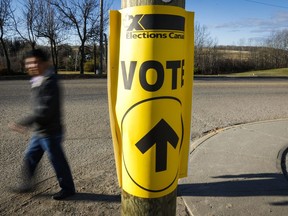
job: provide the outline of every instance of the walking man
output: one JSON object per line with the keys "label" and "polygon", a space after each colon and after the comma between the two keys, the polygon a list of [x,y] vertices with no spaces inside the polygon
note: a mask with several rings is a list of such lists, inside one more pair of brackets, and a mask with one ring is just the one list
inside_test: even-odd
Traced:
{"label": "walking man", "polygon": [[25,68],[31,77],[32,109],[32,113],[28,116],[16,123],[12,123],[8,126],[13,130],[24,133],[29,127],[33,127],[34,131],[25,153],[23,166],[24,170],[23,183],[19,189],[19,192],[29,192],[32,188],[31,182],[35,173],[36,168],[44,153],[46,152],[56,174],[61,190],[53,196],[53,199],[58,200],[64,199],[75,194],[75,188],[70,168],[67,161],[62,147],[63,131],[61,107],[61,96],[60,87],[53,69],[50,65],[48,55],[41,49],[29,51],[25,57]]}

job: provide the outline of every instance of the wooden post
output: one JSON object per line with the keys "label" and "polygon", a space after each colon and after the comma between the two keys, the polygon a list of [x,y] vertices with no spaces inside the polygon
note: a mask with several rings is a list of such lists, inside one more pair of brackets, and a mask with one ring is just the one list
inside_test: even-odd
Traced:
{"label": "wooden post", "polygon": [[[132,195],[122,190],[121,201],[121,216],[133,216],[137,215],[146,216],[175,216],[176,214],[177,187],[173,192],[163,197],[157,198],[140,198]],[[122,0],[122,8],[137,6],[146,5],[156,5],[177,6],[185,9],[185,0]]]}
{"label": "wooden post", "polygon": [[102,76],[103,70],[103,51],[104,53],[103,44],[103,0],[100,0],[100,43],[99,41],[100,45],[100,54],[99,71],[99,75]]}

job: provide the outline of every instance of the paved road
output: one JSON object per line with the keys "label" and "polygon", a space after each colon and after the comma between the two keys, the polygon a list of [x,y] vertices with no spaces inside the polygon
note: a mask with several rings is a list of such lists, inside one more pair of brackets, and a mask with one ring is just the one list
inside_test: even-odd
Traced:
{"label": "paved road", "polygon": [[[115,169],[109,124],[106,85],[106,79],[96,80],[63,80],[65,91],[65,119],[67,132],[65,146],[76,180],[76,185],[80,194],[78,198],[78,202],[66,203],[65,209],[72,212],[79,205],[86,205],[87,209],[93,210],[99,213],[104,212],[108,214],[119,212],[120,193],[115,175]],[[256,80],[234,80],[230,81],[212,80],[196,80],[194,85],[193,100],[192,139],[196,139],[208,131],[219,128],[241,123],[288,117],[288,87],[287,80]],[[28,140],[29,136],[20,136],[7,130],[7,125],[11,120],[15,120],[29,112],[29,84],[25,81],[0,81],[0,164],[1,168],[0,177],[0,205],[9,206],[17,212],[24,211],[19,209],[19,203],[14,201],[21,199],[21,204],[25,206],[25,213],[33,210],[33,206],[38,205],[41,211],[47,211],[47,205],[50,209],[61,208],[54,202],[48,203],[38,199],[34,200],[21,197],[16,197],[8,191],[6,187],[17,181],[17,171],[20,164],[20,160]],[[41,170],[39,180],[44,182],[45,187],[41,188],[43,194],[54,192],[57,188],[52,170],[46,164],[48,159],[44,158],[43,165],[46,169]],[[97,201],[97,205],[93,202],[88,201]]]}
{"label": "paved road", "polygon": [[212,80],[196,81],[194,86],[193,103],[192,136],[193,140],[205,132],[217,128],[225,127],[237,124],[288,117],[288,111],[287,107],[288,103],[287,97],[288,93],[288,80],[271,80],[273,81],[258,79],[250,79],[244,80],[230,80],[222,81]]}

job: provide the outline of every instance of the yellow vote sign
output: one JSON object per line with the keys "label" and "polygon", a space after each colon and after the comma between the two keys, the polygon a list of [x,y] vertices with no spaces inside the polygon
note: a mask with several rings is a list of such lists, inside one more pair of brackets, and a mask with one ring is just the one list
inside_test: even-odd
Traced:
{"label": "yellow vote sign", "polygon": [[191,119],[194,43],[193,34],[194,14],[181,8],[169,6],[138,6],[111,12],[110,17],[110,36],[108,89],[110,117],[118,179],[120,184],[125,191],[135,196],[147,198],[155,198],[164,196],[172,192],[176,189],[179,178],[187,175],[187,168],[190,137],[190,123]]}

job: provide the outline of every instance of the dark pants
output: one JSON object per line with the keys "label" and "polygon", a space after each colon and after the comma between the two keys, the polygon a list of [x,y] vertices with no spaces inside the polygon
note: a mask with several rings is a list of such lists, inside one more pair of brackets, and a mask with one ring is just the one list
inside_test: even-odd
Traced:
{"label": "dark pants", "polygon": [[47,152],[50,161],[54,169],[60,186],[63,190],[68,191],[75,191],[75,187],[73,181],[72,174],[64,153],[62,147],[62,135],[55,135],[46,137],[36,136],[38,135],[33,135],[28,146],[24,159],[24,164],[26,172],[27,177],[31,179],[34,175],[36,168],[44,153]]}

